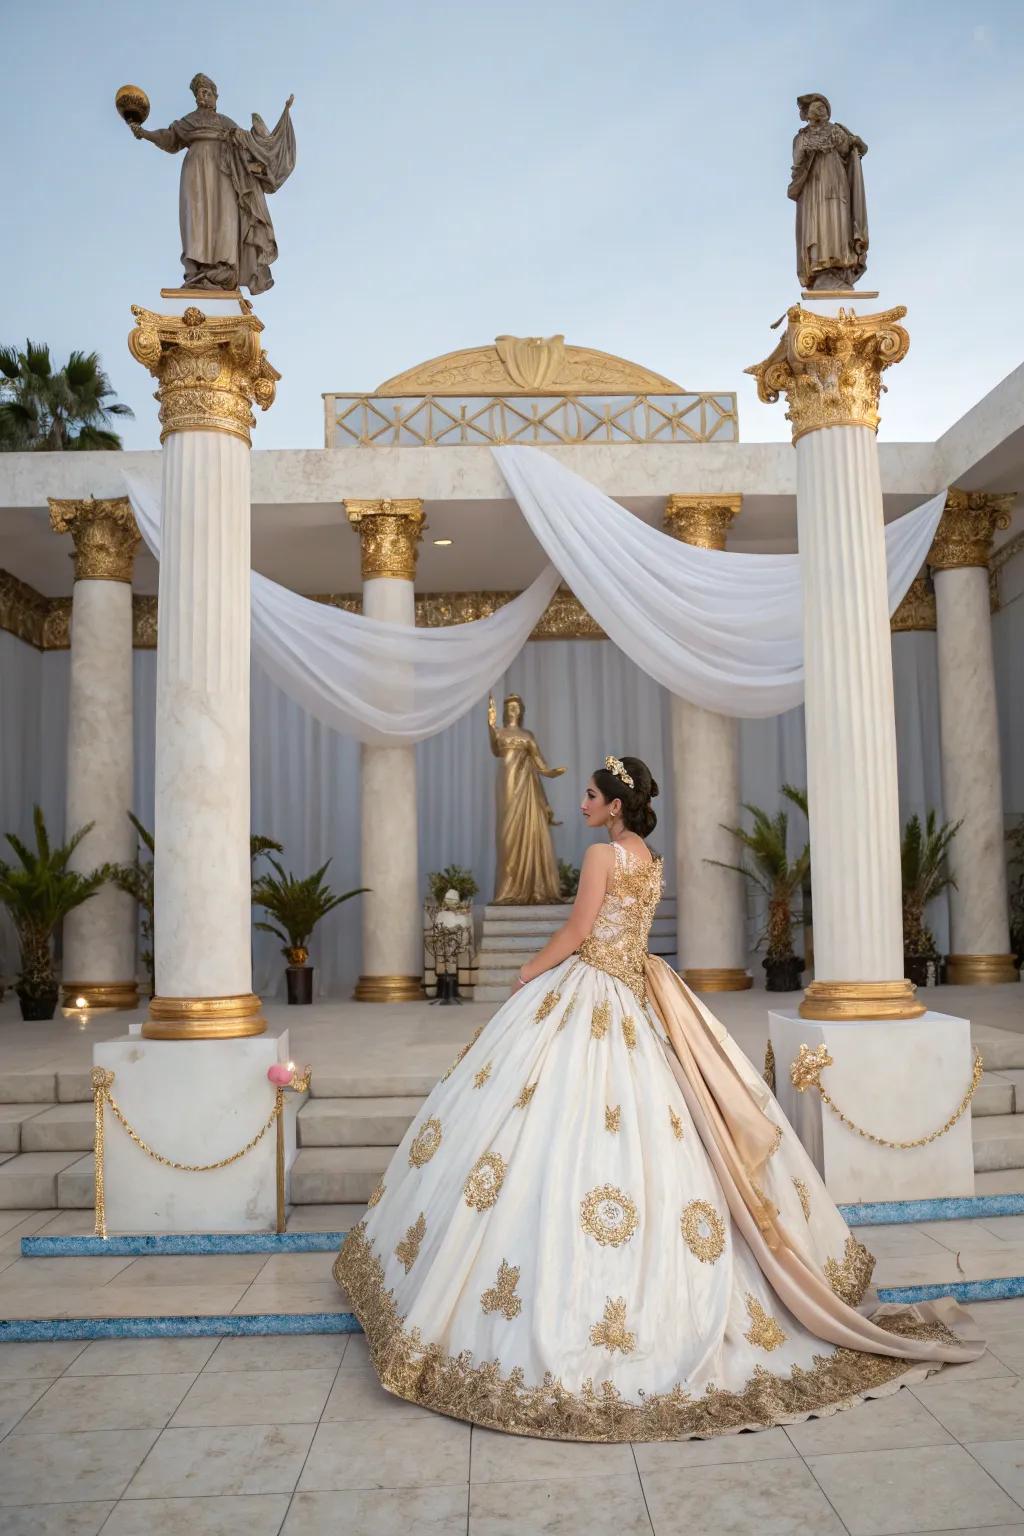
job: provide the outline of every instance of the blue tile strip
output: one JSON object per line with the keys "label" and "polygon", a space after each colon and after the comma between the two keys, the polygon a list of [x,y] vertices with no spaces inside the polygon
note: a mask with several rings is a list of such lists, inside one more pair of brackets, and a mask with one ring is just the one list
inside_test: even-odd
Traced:
{"label": "blue tile strip", "polygon": [[211,1254],[300,1253],[337,1251],[347,1233],[341,1232],[295,1233],[114,1235],[104,1239],[93,1236],[42,1236],[26,1237],[21,1240],[22,1257],[71,1257],[100,1256],[121,1257]]}
{"label": "blue tile strip", "polygon": [[990,1301],[1024,1296],[1024,1275],[994,1279],[941,1284],[878,1288],[877,1294],[881,1301],[907,1304],[934,1300],[949,1297],[964,1303]]}
{"label": "blue tile strip", "polygon": [[1024,1213],[1024,1194],[1010,1194],[869,1203],[839,1206],[840,1211],[850,1226],[879,1225],[1017,1215]]}
{"label": "blue tile strip", "polygon": [[354,1334],[362,1331],[356,1317],[349,1313],[326,1313],[294,1314],[276,1314],[87,1319],[23,1320],[0,1321],[0,1342],[75,1341],[120,1338],[155,1338],[330,1334]]}

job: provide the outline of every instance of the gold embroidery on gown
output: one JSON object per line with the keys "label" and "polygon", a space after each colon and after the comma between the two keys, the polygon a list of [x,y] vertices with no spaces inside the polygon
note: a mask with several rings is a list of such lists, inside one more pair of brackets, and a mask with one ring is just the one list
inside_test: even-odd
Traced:
{"label": "gold embroidery on gown", "polygon": [[643,862],[631,857],[620,844],[613,844],[616,863],[591,933],[580,946],[579,956],[586,963],[625,983],[631,990],[642,1007],[646,1008],[646,990],[644,972],[650,930],[661,895],[664,862],[658,856]]}
{"label": "gold embroidery on gown", "polygon": [[419,1129],[410,1148],[408,1161],[410,1166],[421,1167],[425,1166],[435,1154],[441,1144],[443,1134],[440,1119],[431,1116]]}
{"label": "gold embroidery on gown", "polygon": [[744,1336],[753,1345],[770,1352],[781,1346],[786,1340],[786,1335],[781,1327],[752,1294],[747,1293],[745,1303],[750,1322],[750,1326]]}
{"label": "gold embroidery on gown", "polygon": [[851,1307],[858,1306],[869,1286],[875,1265],[875,1258],[865,1246],[851,1235],[846,1238],[843,1259],[827,1258],[824,1267],[829,1284],[834,1293]]}
{"label": "gold embroidery on gown", "polygon": [[410,1226],[403,1240],[396,1245],[395,1256],[404,1267],[407,1274],[418,1256],[426,1228],[425,1215],[421,1212],[415,1223]]}
{"label": "gold embroidery on gown", "polygon": [[725,1247],[725,1229],[718,1212],[707,1202],[699,1199],[690,1202],[683,1211],[680,1224],[683,1237],[691,1251],[702,1263],[714,1264],[721,1256]]}
{"label": "gold embroidery on gown", "polygon": [[602,1245],[617,1247],[628,1242],[637,1230],[639,1220],[635,1203],[626,1193],[609,1184],[605,1184],[590,1191],[582,1200],[580,1210],[580,1222],[582,1229]]}
{"label": "gold embroidery on gown", "polygon": [[500,1311],[509,1322],[520,1314],[523,1300],[515,1294],[521,1270],[502,1259],[498,1272],[497,1278],[494,1285],[482,1293],[481,1300],[482,1309],[486,1314]]}
{"label": "gold embroidery on gown", "polygon": [[621,1118],[621,1106],[617,1105],[614,1106],[606,1105],[605,1110],[605,1130],[616,1134],[620,1130]]}
{"label": "gold embroidery on gown", "polygon": [[464,1188],[465,1201],[468,1205],[480,1212],[488,1210],[495,1204],[501,1191],[507,1170],[507,1166],[503,1158],[495,1153],[485,1153],[477,1161],[467,1178]]}
{"label": "gold embroidery on gown", "polygon": [[621,1297],[616,1299],[607,1298],[603,1318],[600,1322],[594,1324],[590,1331],[589,1338],[593,1345],[607,1349],[610,1354],[618,1351],[625,1354],[634,1350],[636,1346],[636,1335],[626,1327],[626,1300]]}

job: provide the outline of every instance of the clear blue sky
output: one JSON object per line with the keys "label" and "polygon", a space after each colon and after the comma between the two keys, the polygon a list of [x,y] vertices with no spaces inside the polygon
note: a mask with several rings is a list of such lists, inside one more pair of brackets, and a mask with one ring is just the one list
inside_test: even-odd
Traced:
{"label": "clear blue sky", "polygon": [[872,240],[867,286],[910,309],[911,355],[891,376],[882,429],[889,439],[933,438],[1024,358],[1021,276],[1024,190],[1024,4],[899,0],[846,7],[677,0],[291,0],[175,0],[35,0],[31,7],[4,0],[6,122],[2,339],[99,350],[119,393],[139,415],[124,431],[127,447],[156,445],[151,382],[126,351],[132,301],[156,306],[159,287],[180,282],[177,194],[180,160],[134,140],[113,109],[115,88],[130,80],[149,92],[154,128],[191,109],[188,80],[200,68],[218,81],[221,110],[247,126],[254,109],[273,124],[289,91],[296,92],[297,171],[271,202],[280,248],[275,288],[257,301],[270,357],[284,375],[276,406],[257,428],[257,447],[321,446],[321,390],[369,390],[391,374],[449,349],[491,341],[497,333],[552,334],[634,358],[693,388],[738,390],[744,439],[784,438],[783,407],[761,407],[742,369],[771,350],[770,324],[796,296],[792,206],[785,196],[798,93],[824,90],[837,117],[869,143],[865,172]]}

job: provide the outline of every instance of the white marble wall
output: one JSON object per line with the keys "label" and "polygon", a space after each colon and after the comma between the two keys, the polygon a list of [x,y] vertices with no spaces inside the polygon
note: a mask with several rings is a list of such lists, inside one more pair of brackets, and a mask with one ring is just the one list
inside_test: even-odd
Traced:
{"label": "white marble wall", "polygon": [[942,751],[943,800],[947,819],[963,823],[951,846],[950,863],[957,885],[950,893],[951,951],[958,955],[1007,955],[1009,948],[1002,781],[988,576],[986,568],[969,567],[935,571]]}
{"label": "white marble wall", "polygon": [[251,925],[249,733],[250,490],[249,449],[241,440],[222,432],[175,432],[165,442],[157,668],[155,799],[156,988],[160,997],[237,997],[251,992]]}
{"label": "white marble wall", "polygon": [[[128,582],[81,579],[74,585],[67,750],[67,828],[71,832],[92,822],[93,827],[73,854],[70,867],[83,872],[103,862],[131,863],[136,837],[127,814],[133,804],[132,593]],[[132,983],[135,978],[135,903],[131,897],[106,883],[94,897],[70,913],[64,923],[63,978],[80,983]]]}

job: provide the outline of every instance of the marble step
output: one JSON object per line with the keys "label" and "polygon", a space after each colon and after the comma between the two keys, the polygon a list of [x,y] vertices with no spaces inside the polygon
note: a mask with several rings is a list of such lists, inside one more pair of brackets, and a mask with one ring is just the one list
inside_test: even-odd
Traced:
{"label": "marble step", "polygon": [[1018,1102],[1024,1111],[1024,1091],[1018,1096],[1014,1084],[1004,1074],[985,1071],[972,1104],[972,1114],[974,1118],[1007,1115],[1013,1115],[1017,1110]]}
{"label": "marble step", "polygon": [[[478,965],[481,956],[487,953],[516,950],[528,946],[532,952],[541,947],[562,924],[554,923],[548,926],[509,925],[508,931],[496,932],[490,926],[485,930],[477,958]],[[655,919],[651,930],[652,939],[660,937],[671,938],[674,944],[676,929],[674,919]]]}
{"label": "marble step", "polygon": [[304,1147],[299,1151],[291,1171],[291,1202],[294,1206],[356,1203],[367,1201],[381,1178],[394,1153],[394,1146],[346,1147]]}
{"label": "marble step", "polygon": [[424,1101],[423,1096],[326,1099],[310,1099],[298,1113],[298,1140],[301,1147],[385,1146],[393,1148],[399,1143]]}
{"label": "marble step", "polygon": [[21,1150],[25,1152],[73,1151],[86,1152],[92,1151],[95,1127],[95,1116],[93,1102],[72,1102],[45,1108],[25,1122],[22,1128]]}
{"label": "marble step", "polygon": [[983,1115],[972,1119],[975,1171],[982,1173],[1024,1168],[1024,1116],[1015,1114]]}
{"label": "marble step", "polygon": [[[571,906],[571,902],[558,904],[519,906],[512,906],[489,904],[484,908],[484,923],[495,921],[512,923],[542,919],[563,922]],[[664,897],[658,905],[659,914],[670,913],[674,918],[676,909],[675,897]]]}
{"label": "marble step", "polygon": [[[21,1153],[8,1157],[0,1166],[0,1209],[16,1210],[25,1209],[43,1210],[60,1208],[60,1175],[81,1160],[82,1154],[76,1150]],[[91,1181],[90,1177],[90,1204],[92,1197]]]}
{"label": "marble step", "polygon": [[25,1149],[23,1141],[24,1129],[30,1120],[48,1112],[48,1106],[42,1103],[29,1104],[7,1103],[0,1103],[0,1155],[19,1152]]}
{"label": "marble step", "polygon": [[[1024,1095],[1024,1034],[998,1028],[994,1026],[973,1023],[971,1031],[972,1041],[982,1053],[986,1070],[1009,1076]],[[929,990],[922,995],[927,997],[929,1005],[947,1013],[957,1014],[957,996],[960,988],[948,986]],[[1012,1076],[1016,1069],[1017,1077]]]}

